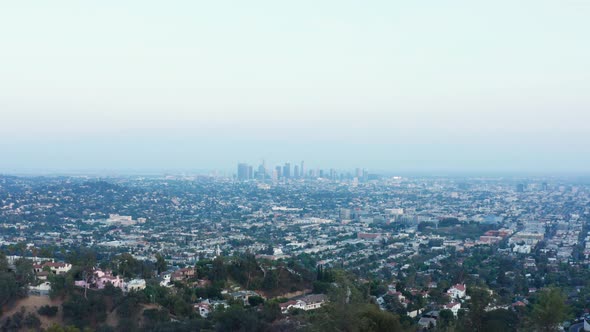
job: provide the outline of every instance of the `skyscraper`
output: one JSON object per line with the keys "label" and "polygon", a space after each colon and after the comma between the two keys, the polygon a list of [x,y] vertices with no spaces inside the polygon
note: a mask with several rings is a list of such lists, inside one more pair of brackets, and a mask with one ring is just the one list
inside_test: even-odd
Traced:
{"label": "skyscraper", "polygon": [[282,169],[280,165],[278,166],[277,167],[276,165],[275,170],[277,174],[277,179],[280,179],[282,176]]}
{"label": "skyscraper", "polygon": [[263,161],[263,164],[259,165],[257,173],[257,178],[260,180],[264,181],[266,178],[266,170]]}
{"label": "skyscraper", "polygon": [[302,178],[305,178],[306,177],[304,165],[304,161],[301,161],[300,173]]}
{"label": "skyscraper", "polygon": [[238,180],[242,181],[249,180],[250,168],[248,164],[243,163],[239,163],[237,169],[237,176]]}
{"label": "skyscraper", "polygon": [[291,168],[290,163],[285,163],[284,167],[283,168],[283,177],[286,178],[290,178],[290,176]]}
{"label": "skyscraper", "polygon": [[294,168],[294,178],[299,178],[300,176],[299,170],[299,166],[297,165],[295,165]]}

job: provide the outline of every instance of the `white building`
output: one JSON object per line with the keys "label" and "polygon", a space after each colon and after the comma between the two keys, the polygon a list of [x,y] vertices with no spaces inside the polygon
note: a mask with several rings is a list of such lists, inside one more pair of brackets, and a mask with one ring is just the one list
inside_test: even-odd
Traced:
{"label": "white building", "polygon": [[444,308],[452,311],[454,316],[457,317],[459,309],[461,308],[461,304],[458,302],[452,302],[445,305]]}
{"label": "white building", "polygon": [[211,311],[211,307],[210,307],[209,303],[205,302],[201,302],[194,305],[195,310],[197,311],[202,318],[207,318]]}
{"label": "white building", "polygon": [[146,288],[146,281],[143,279],[133,279],[128,282],[124,284],[124,290],[128,292],[134,291],[138,291],[142,290]]}
{"label": "white building", "polygon": [[46,268],[47,268],[54,274],[60,275],[65,274],[71,270],[72,266],[71,264],[62,262],[45,262],[42,264],[34,264],[33,267],[35,273],[39,273],[43,271],[45,267]]}
{"label": "white building", "polygon": [[453,286],[447,291],[447,293],[451,298],[456,299],[460,299],[465,298],[466,294],[466,285],[464,284],[457,284]]}

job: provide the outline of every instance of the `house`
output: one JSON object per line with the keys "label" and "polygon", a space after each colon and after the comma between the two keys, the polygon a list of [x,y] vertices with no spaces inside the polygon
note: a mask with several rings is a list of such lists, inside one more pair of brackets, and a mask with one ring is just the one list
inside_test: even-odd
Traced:
{"label": "house", "polygon": [[530,254],[532,250],[532,249],[531,245],[525,244],[516,244],[513,248],[513,252],[515,253],[526,254]]}
{"label": "house", "polygon": [[195,310],[197,311],[202,318],[207,318],[211,310],[210,304],[206,302],[202,302],[194,305]]}
{"label": "house", "polygon": [[376,242],[380,241],[382,239],[382,235],[381,234],[369,233],[363,233],[359,232],[358,234],[357,232],[357,238],[361,240],[364,240]]}
{"label": "house", "polygon": [[465,298],[466,294],[466,285],[464,284],[457,284],[453,286],[447,291],[447,293],[451,298],[456,299],[460,299]]}
{"label": "house", "polygon": [[103,271],[100,269],[96,269],[92,271],[92,275],[87,278],[87,280],[78,280],[74,282],[76,286],[85,288],[104,289],[108,283],[117,288],[124,289],[124,283],[123,279],[118,276],[113,276],[111,270]]}
{"label": "house", "polygon": [[439,316],[439,311],[430,311],[422,316],[417,324],[423,328],[437,327],[436,326],[437,320]]}
{"label": "house", "polygon": [[513,309],[514,308],[519,307],[526,307],[526,303],[525,303],[522,301],[517,301],[512,304]]}
{"label": "house", "polygon": [[42,272],[37,272],[36,275],[37,279],[44,281],[46,281],[48,278],[51,273],[52,275],[52,272],[46,271],[40,271]]}
{"label": "house", "polygon": [[313,310],[319,308],[326,303],[328,299],[326,295],[322,294],[310,294],[300,299],[303,303],[303,310]]}
{"label": "house", "polygon": [[282,303],[279,304],[282,313],[285,314],[292,308],[296,308],[303,309],[299,306],[298,305],[298,301],[294,300],[292,300]]}
{"label": "house", "polygon": [[235,300],[242,300],[244,305],[248,305],[248,298],[256,296],[260,297],[261,296],[257,293],[253,291],[247,290],[243,291],[238,291],[230,294],[231,297]]}
{"label": "house", "polygon": [[195,277],[196,273],[194,268],[184,268],[177,270],[172,273],[171,278],[172,281],[184,281],[189,279]]}
{"label": "house", "polygon": [[49,282],[44,282],[39,285],[35,286],[29,286],[29,293],[32,294],[42,296],[48,296],[51,289],[51,286]]}
{"label": "house", "polygon": [[284,303],[279,304],[283,313],[287,313],[291,308],[305,310],[305,311],[318,309],[325,304],[328,300],[327,296],[323,294],[310,294],[298,299],[294,299]]}
{"label": "house", "polygon": [[451,302],[445,305],[444,304],[444,309],[448,309],[448,310],[452,311],[454,316],[457,317],[459,309],[461,308],[461,303],[457,302]]}
{"label": "house", "polygon": [[387,294],[397,299],[401,304],[402,301],[403,303],[406,298],[401,292],[397,291],[393,291],[389,290]]}
{"label": "house", "polygon": [[229,307],[226,301],[214,301],[207,299],[204,300],[195,304],[194,307],[195,311],[197,311],[201,317],[206,318],[207,318],[210,313],[214,310],[220,307],[227,308]]}
{"label": "house", "polygon": [[146,287],[146,281],[143,279],[133,279],[128,282],[124,284],[124,290],[127,292],[135,291],[139,291],[145,289]]}
{"label": "house", "polygon": [[160,286],[165,287],[170,287],[174,286],[171,283],[171,273],[165,273],[161,275]]}
{"label": "house", "polygon": [[72,266],[71,264],[62,262],[45,262],[41,264],[34,264],[33,267],[35,273],[38,274],[44,272],[44,270],[48,270],[54,274],[60,275],[65,274],[71,270]]}

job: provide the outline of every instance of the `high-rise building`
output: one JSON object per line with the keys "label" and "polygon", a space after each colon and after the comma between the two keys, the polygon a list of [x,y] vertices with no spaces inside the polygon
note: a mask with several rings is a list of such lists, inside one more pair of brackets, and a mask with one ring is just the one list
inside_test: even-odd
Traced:
{"label": "high-rise building", "polygon": [[355,173],[355,177],[360,178],[362,177],[362,172],[361,168],[356,168]]}
{"label": "high-rise building", "polygon": [[294,178],[299,178],[300,176],[299,170],[299,166],[297,165],[295,165],[294,168]]}
{"label": "high-rise building", "polygon": [[257,173],[257,178],[262,181],[265,181],[266,179],[266,170],[263,161],[263,164],[259,165]]}
{"label": "high-rise building", "polygon": [[286,178],[290,178],[290,176],[291,168],[290,163],[285,163],[284,167],[283,168],[283,177]]}
{"label": "high-rise building", "polygon": [[280,179],[282,176],[282,170],[281,166],[277,166],[276,165],[275,170],[277,174],[277,179]]}
{"label": "high-rise building", "polygon": [[237,169],[237,176],[238,180],[243,181],[248,180],[251,178],[249,177],[251,172],[250,168],[252,168],[247,164],[243,163],[239,163]]}
{"label": "high-rise building", "polygon": [[306,176],[305,174],[304,161],[301,161],[300,173],[302,178],[305,178]]}
{"label": "high-rise building", "polygon": [[368,177],[369,175],[368,170],[364,169],[363,168],[362,175],[362,180],[363,182],[367,182],[368,181]]}

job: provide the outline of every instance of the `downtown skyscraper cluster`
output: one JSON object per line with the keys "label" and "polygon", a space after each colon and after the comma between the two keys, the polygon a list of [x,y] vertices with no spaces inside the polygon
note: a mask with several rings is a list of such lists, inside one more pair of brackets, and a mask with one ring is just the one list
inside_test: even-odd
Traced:
{"label": "downtown skyscraper cluster", "polygon": [[366,169],[357,168],[353,171],[344,172],[338,171],[333,168],[327,170],[318,168],[306,169],[304,161],[302,161],[298,164],[293,164],[289,162],[269,168],[268,169],[264,161],[255,169],[253,166],[246,163],[238,163],[236,178],[239,181],[243,181],[256,180],[265,182],[270,181],[274,182],[293,179],[323,179],[335,181],[341,181],[346,180],[363,182],[379,177],[374,174],[369,174]]}

